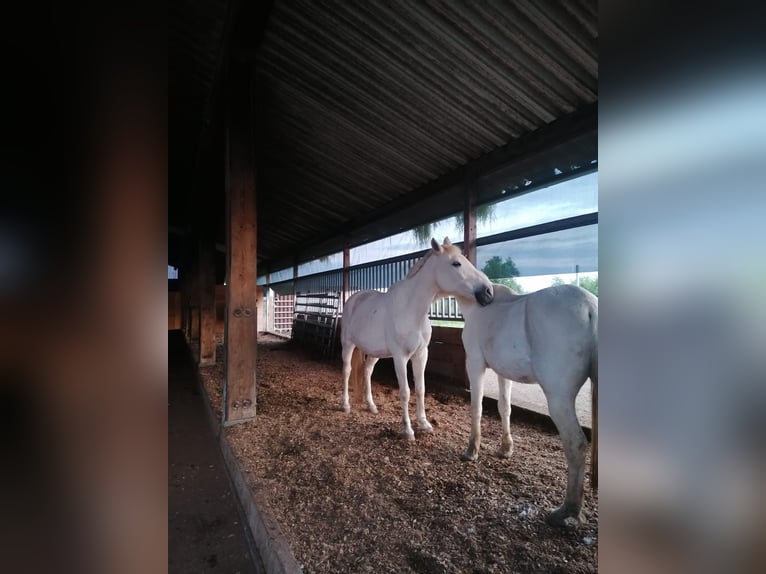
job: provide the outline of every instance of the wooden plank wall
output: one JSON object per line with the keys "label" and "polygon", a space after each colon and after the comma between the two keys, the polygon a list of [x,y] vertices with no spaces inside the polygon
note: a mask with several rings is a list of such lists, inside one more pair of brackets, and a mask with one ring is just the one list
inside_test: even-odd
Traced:
{"label": "wooden plank wall", "polygon": [[429,357],[426,369],[426,374],[433,374],[449,380],[456,385],[467,388],[469,386],[465,368],[465,352],[462,341],[462,329],[446,327],[434,326],[432,330],[432,336],[429,348]]}
{"label": "wooden plank wall", "polygon": [[[181,291],[169,291],[168,310],[168,330],[180,329],[182,325],[181,316],[182,312],[181,305]],[[215,285],[216,313],[216,327],[215,331],[217,335],[222,335],[224,327],[225,305],[226,294],[225,293],[225,285]],[[262,287],[259,286],[258,291],[259,298],[261,297]]]}

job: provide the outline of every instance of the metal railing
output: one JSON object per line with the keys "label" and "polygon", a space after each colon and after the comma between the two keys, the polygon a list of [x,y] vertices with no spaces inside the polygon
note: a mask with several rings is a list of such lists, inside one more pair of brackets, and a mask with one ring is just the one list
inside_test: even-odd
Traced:
{"label": "metal railing", "polygon": [[293,295],[283,295],[275,293],[273,301],[274,318],[273,327],[276,332],[281,333],[288,334],[292,332],[294,315],[295,299]]}
{"label": "metal railing", "polygon": [[[287,332],[292,328],[294,302],[292,293],[327,293],[342,292],[343,278],[343,269],[335,269],[275,283],[269,285],[277,294],[275,298],[275,316],[274,327],[276,331]],[[404,278],[416,261],[420,259],[429,249],[425,249],[417,252],[349,267],[349,295],[358,291],[371,289],[385,292],[390,286]],[[477,239],[477,246],[489,245],[539,235],[597,224],[599,213],[595,212],[483,237]],[[431,320],[463,321],[457,300],[453,296],[433,301],[429,314]],[[454,244],[462,248],[462,241]],[[289,328],[285,324],[286,320],[290,322]]]}

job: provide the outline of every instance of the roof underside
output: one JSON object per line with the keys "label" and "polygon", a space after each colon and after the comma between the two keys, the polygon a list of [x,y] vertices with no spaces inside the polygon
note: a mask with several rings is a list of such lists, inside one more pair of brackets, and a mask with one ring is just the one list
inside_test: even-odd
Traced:
{"label": "roof underside", "polygon": [[[343,243],[358,244],[462,210],[465,183],[477,186],[480,201],[489,201],[515,177],[530,180],[596,159],[597,45],[596,2],[575,0],[551,6],[530,2],[319,2],[312,0],[277,0],[270,10],[254,60],[259,266],[273,269],[340,249]],[[175,116],[180,142],[174,168],[195,171],[205,119],[211,119],[211,101],[226,40],[226,3],[208,0],[176,10],[170,57],[178,64],[171,71],[171,97],[183,95],[183,106]],[[183,227],[183,210],[172,205],[189,195],[171,188],[171,223]],[[216,143],[208,153],[223,157]],[[195,183],[181,175],[179,182]],[[206,131],[215,140],[215,129]],[[188,16],[192,6],[197,18]]]}

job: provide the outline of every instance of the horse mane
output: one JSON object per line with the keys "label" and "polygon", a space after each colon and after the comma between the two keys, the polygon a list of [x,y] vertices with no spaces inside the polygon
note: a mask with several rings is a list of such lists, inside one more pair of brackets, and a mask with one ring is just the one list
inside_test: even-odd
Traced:
{"label": "horse mane", "polygon": [[428,252],[415,263],[408,273],[406,277],[407,279],[411,278],[418,273],[418,272],[424,265],[434,252],[433,250],[429,250]]}
{"label": "horse mane", "polygon": [[[433,249],[429,249],[427,253],[420,259],[415,263],[408,273],[406,277],[407,279],[411,278],[419,272],[430,257],[435,253]],[[454,254],[462,254],[459,248],[455,246],[450,244],[451,245],[442,245],[443,253]]]}

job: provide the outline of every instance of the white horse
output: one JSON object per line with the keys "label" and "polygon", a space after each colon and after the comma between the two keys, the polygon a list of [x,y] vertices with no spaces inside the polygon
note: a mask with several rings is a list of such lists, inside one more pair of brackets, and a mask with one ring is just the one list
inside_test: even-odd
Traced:
{"label": "white horse", "polygon": [[597,395],[598,373],[597,331],[598,299],[590,293],[573,285],[554,286],[530,294],[520,295],[502,285],[494,284],[494,303],[483,309],[468,297],[458,297],[465,321],[462,337],[466,353],[466,363],[471,389],[471,431],[467,449],[461,457],[465,460],[476,460],[480,449],[483,388],[483,376],[488,366],[498,374],[499,398],[498,406],[502,424],[502,436],[499,456],[509,458],[513,452],[513,443],[510,433],[510,379],[524,383],[539,382],[547,399],[550,415],[561,436],[568,469],[566,497],[562,505],[548,514],[547,521],[560,527],[568,516],[582,522],[583,490],[587,441],[576,416],[575,398],[588,376],[592,382],[592,429],[591,486],[597,489],[597,466],[598,406]]}
{"label": "white horse", "polygon": [[393,357],[399,388],[399,396],[403,412],[400,436],[412,440],[414,435],[409,416],[409,390],[406,362],[412,360],[415,385],[417,422],[420,431],[429,432],[433,429],[426,417],[424,403],[424,376],[432,327],[427,316],[433,299],[458,294],[462,300],[470,300],[479,306],[487,305],[493,299],[493,287],[486,275],[474,267],[446,237],[442,246],[432,239],[432,248],[411,269],[406,278],[392,285],[386,293],[368,290],[356,293],[349,298],[344,307],[341,323],[341,334],[343,369],[342,409],[350,413],[348,386],[352,368],[352,354],[354,364],[362,364],[365,383],[365,398],[370,412],[377,413],[371,391],[371,377],[373,369],[379,358]]}

